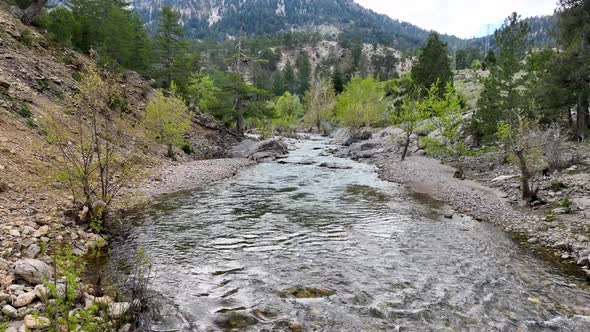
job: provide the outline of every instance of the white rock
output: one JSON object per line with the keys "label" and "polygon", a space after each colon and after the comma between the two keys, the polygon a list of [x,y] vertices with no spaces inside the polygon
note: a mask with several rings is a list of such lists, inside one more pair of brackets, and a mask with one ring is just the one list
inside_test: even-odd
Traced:
{"label": "white rock", "polygon": [[26,315],[24,319],[24,323],[27,328],[30,329],[41,329],[46,328],[50,326],[50,321],[48,318],[40,316],[36,317],[32,315]]}
{"label": "white rock", "polygon": [[34,292],[37,297],[38,298],[42,300],[47,300],[48,298],[48,290],[45,286],[40,284],[40,285],[35,286]]}
{"label": "white rock", "polygon": [[108,311],[109,315],[110,316],[115,319],[118,319],[125,315],[128,310],[129,310],[130,306],[130,304],[126,302],[118,302],[114,303],[110,303],[108,307]]}
{"label": "white rock", "polygon": [[14,267],[15,275],[23,279],[31,284],[41,284],[52,277],[52,269],[45,263],[39,260],[33,259],[24,259],[16,262]]}
{"label": "white rock", "polygon": [[520,175],[502,175],[504,176],[499,176],[493,179],[492,182],[499,182],[509,180],[517,177]]}
{"label": "white rock", "polygon": [[16,308],[18,308],[26,306],[30,304],[35,300],[36,296],[35,292],[29,292],[21,294],[17,297],[13,304]]}
{"label": "white rock", "polygon": [[10,305],[5,305],[2,309],[2,313],[6,316],[10,318],[17,318],[18,316],[18,314],[17,309],[16,309]]}

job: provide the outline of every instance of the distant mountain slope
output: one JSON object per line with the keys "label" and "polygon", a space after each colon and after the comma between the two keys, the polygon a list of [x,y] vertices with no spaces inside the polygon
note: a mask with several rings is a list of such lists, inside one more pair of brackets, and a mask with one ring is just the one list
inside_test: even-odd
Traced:
{"label": "distant mountain slope", "polygon": [[[362,39],[364,42],[384,44],[403,50],[422,46],[430,32],[409,23],[399,21],[365,8],[350,0],[241,0],[241,8],[238,0],[133,0],[133,5],[137,12],[151,25],[156,21],[159,9],[162,5],[171,5],[181,13],[183,25],[191,38],[224,38],[229,35],[234,37],[239,33],[241,24],[244,33],[251,36],[268,36],[286,32],[292,29],[305,29],[331,26]],[[443,36],[450,44],[457,45],[462,43],[462,39],[452,36]]]}
{"label": "distant mountain slope", "polygon": [[[553,15],[541,16],[526,18],[525,20],[529,26],[529,41],[533,47],[543,47],[550,46],[555,44],[554,32],[557,22],[557,17]],[[485,48],[486,42],[488,42],[491,49],[495,48],[496,46],[494,34],[489,35],[491,36],[470,39],[465,41],[465,43],[461,46],[470,47]]]}
{"label": "distant mountain slope", "polygon": [[[199,39],[224,39],[230,36],[238,36],[241,27],[246,36],[273,36],[293,30],[313,31],[317,30],[342,32],[350,38],[360,39],[366,43],[381,44],[393,47],[399,50],[410,50],[423,46],[430,32],[410,23],[399,21],[365,8],[351,0],[132,0],[133,7],[147,23],[152,26],[156,23],[161,6],[170,5],[181,13],[181,21],[187,32],[189,37]],[[536,46],[545,46],[554,42],[549,33],[555,23],[554,16],[527,18],[531,28],[531,36]],[[485,37],[466,40],[454,36],[442,35],[443,39],[448,42],[451,48],[482,47],[485,43]],[[490,46],[494,47],[495,43],[491,37]]]}

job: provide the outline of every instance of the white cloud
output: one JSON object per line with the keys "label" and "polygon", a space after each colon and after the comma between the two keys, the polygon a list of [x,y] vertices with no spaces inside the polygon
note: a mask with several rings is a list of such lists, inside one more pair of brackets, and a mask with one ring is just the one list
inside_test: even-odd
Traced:
{"label": "white cloud", "polygon": [[496,0],[492,1],[486,0],[354,0],[363,6],[396,19],[408,22],[429,30],[433,30],[466,38],[481,35],[485,30],[486,23],[494,25],[501,21],[515,11],[524,17],[553,14],[557,0]]}

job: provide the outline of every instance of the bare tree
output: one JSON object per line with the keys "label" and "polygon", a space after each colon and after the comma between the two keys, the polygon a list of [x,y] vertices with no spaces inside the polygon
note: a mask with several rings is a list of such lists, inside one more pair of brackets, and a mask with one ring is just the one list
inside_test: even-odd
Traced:
{"label": "bare tree", "polygon": [[[80,218],[86,221],[102,221],[113,200],[132,177],[133,169],[136,164],[130,154],[124,155],[122,148],[123,142],[120,129],[117,125],[112,107],[114,92],[111,84],[102,78],[96,69],[90,67],[82,76],[78,92],[66,98],[65,105],[60,112],[54,112],[47,120],[45,126],[48,141],[58,148],[59,154],[57,165],[59,170],[58,179],[67,185],[74,198],[74,202],[80,205],[83,209]],[[69,119],[57,116],[59,113],[68,115]]]}

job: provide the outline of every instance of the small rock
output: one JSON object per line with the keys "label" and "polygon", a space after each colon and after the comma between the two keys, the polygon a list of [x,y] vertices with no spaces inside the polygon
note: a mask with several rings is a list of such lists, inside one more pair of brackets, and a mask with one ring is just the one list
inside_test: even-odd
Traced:
{"label": "small rock", "polygon": [[10,262],[2,258],[0,258],[0,270],[8,270],[10,266]]}
{"label": "small rock", "polygon": [[131,329],[131,324],[128,323],[124,325],[117,331],[120,332],[129,332]]}
{"label": "small rock", "polygon": [[108,307],[108,310],[109,316],[115,319],[119,319],[120,318],[126,314],[130,307],[130,304],[126,302],[118,302],[114,303],[110,303]]}
{"label": "small rock", "polygon": [[564,208],[556,208],[552,210],[552,213],[557,214],[567,214],[568,212],[568,210]]}
{"label": "small rock", "polygon": [[30,304],[35,300],[36,296],[35,292],[29,292],[21,294],[17,297],[13,304],[16,308],[18,308],[26,306]]}
{"label": "small rock", "polygon": [[38,298],[45,301],[46,300],[48,299],[48,292],[47,288],[43,285],[40,284],[36,286],[35,285],[34,292],[37,297]]}
{"label": "small rock", "polygon": [[528,239],[527,243],[528,242],[530,244],[535,244],[539,242],[539,240],[538,239],[533,237],[533,238]]}
{"label": "small rock", "polygon": [[18,311],[13,306],[9,305],[5,305],[2,309],[2,313],[6,316],[10,318],[17,318],[18,316]]}
{"label": "small rock", "polygon": [[30,258],[34,258],[39,254],[41,250],[39,246],[36,244],[31,244],[24,253],[25,257]]}
{"label": "small rock", "polygon": [[29,329],[41,329],[46,328],[50,326],[50,321],[48,318],[40,316],[26,315],[24,319],[24,325]]}

